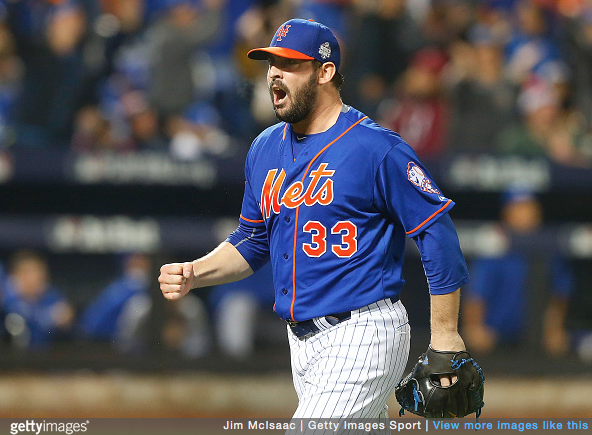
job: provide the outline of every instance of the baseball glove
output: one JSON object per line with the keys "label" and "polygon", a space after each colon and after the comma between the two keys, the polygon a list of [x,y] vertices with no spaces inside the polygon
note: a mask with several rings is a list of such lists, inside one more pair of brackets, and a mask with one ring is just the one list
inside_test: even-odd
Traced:
{"label": "baseball glove", "polygon": [[[478,418],[483,407],[484,383],[484,376],[481,368],[466,351],[453,352],[449,351],[435,351],[430,346],[426,352],[420,356],[419,360],[409,375],[404,378],[395,389],[395,395],[401,407],[400,416],[406,411],[428,418],[442,418],[463,417],[474,412]],[[441,386],[439,379],[439,374],[457,375],[457,380],[452,385],[445,387]]]}

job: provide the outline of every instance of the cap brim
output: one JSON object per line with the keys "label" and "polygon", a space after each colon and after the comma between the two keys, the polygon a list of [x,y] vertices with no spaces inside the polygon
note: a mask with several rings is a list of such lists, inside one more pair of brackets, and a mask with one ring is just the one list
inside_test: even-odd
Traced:
{"label": "cap brim", "polygon": [[266,47],[264,48],[258,48],[250,50],[247,54],[249,58],[256,60],[266,60],[269,58],[269,54],[272,54],[281,57],[292,59],[310,60],[314,60],[314,58],[292,49],[280,47]]}

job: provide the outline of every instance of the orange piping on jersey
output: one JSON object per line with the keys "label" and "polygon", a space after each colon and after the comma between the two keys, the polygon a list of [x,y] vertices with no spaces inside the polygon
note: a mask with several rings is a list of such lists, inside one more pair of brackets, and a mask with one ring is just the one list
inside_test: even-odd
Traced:
{"label": "orange piping on jersey", "polygon": [[293,289],[292,293],[293,293],[292,301],[290,309],[290,316],[293,322],[295,321],[294,314],[294,309],[296,289],[296,281],[295,277],[296,277],[295,271],[296,267],[296,257],[297,235],[297,229],[299,213],[299,206],[297,206],[295,214],[295,229],[294,233],[293,254],[293,275],[292,279]]}
{"label": "orange piping on jersey", "polygon": [[241,213],[240,218],[248,222],[255,223],[262,223],[264,222],[263,218],[262,220],[253,220],[246,218],[245,218]]}
{"label": "orange piping on jersey", "polygon": [[448,200],[448,202],[430,216],[418,226],[412,230],[406,232],[406,234],[410,234],[416,231],[422,227],[438,214],[443,210],[448,207],[448,206],[452,201],[453,200]]}
{"label": "orange piping on jersey", "polygon": [[286,136],[287,126],[288,124],[286,123],[284,128],[283,131],[283,139],[281,140],[285,140]]}
{"label": "orange piping on jersey", "polygon": [[[291,320],[295,322],[294,313],[294,309],[296,290],[296,252],[297,240],[298,226],[299,206],[296,207],[295,222],[294,238],[293,259],[293,277],[292,281],[293,285],[293,294],[291,306],[290,310]],[[353,124],[316,154],[309,163],[303,175],[302,180],[303,184],[310,168],[314,162],[324,151],[347,133],[354,127],[361,122],[369,116],[365,116]]]}
{"label": "orange piping on jersey", "polygon": [[305,178],[311,166],[318,157],[329,147],[342,137],[347,133],[354,127],[362,121],[369,117],[367,115],[356,122],[347,129],[340,135],[338,137],[328,144],[320,151],[316,154],[310,162],[306,169],[301,181],[304,183]]}

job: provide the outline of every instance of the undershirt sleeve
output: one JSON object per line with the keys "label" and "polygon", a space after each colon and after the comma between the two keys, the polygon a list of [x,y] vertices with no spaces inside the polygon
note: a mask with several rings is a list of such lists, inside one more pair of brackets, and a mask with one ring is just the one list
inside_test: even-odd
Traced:
{"label": "undershirt sleeve", "polygon": [[445,294],[453,292],[470,280],[466,263],[460,247],[459,240],[452,220],[446,212],[427,228],[413,238],[419,250],[429,287],[430,294]]}
{"label": "undershirt sleeve", "polygon": [[266,228],[264,221],[248,182],[246,182],[240,218],[238,228],[225,240],[232,244],[249,264],[252,270],[255,272],[265,265],[269,260],[269,246]]}
{"label": "undershirt sleeve", "polygon": [[226,241],[232,244],[239,252],[247,262],[254,272],[262,268],[270,259],[270,254],[267,230],[264,219],[250,183],[250,164],[252,160],[252,156],[249,152],[245,166],[245,186],[238,228],[230,234]]}

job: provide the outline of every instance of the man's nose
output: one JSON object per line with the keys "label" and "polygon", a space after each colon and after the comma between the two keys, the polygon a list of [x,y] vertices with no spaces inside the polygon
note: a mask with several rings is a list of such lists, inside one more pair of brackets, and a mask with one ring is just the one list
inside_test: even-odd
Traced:
{"label": "man's nose", "polygon": [[268,73],[268,77],[271,79],[276,78],[282,78],[282,70],[271,64],[269,67]]}

